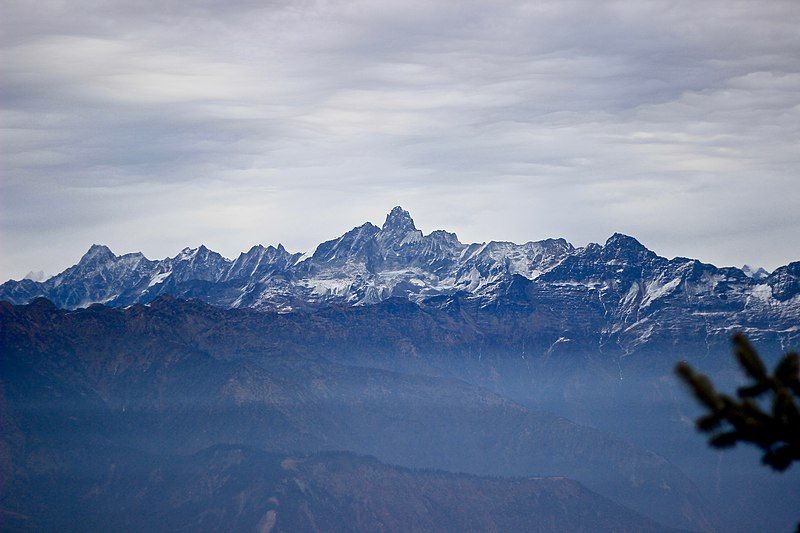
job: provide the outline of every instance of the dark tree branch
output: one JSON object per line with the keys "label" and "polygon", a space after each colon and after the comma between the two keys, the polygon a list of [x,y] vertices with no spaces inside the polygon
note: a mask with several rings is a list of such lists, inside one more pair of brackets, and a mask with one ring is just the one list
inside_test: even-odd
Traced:
{"label": "dark tree branch", "polygon": [[[690,388],[696,398],[709,412],[696,420],[698,429],[709,434],[709,444],[718,448],[732,447],[741,442],[750,442],[760,447],[764,453],[761,461],[778,471],[786,470],[794,461],[800,461],[800,409],[797,402],[800,397],[800,359],[796,353],[785,354],[771,375],[753,347],[741,333],[733,337],[735,356],[752,384],[738,389],[736,398],[717,392],[708,377],[694,371],[685,361],[676,365],[676,373]],[[768,413],[753,400],[764,395],[771,395],[771,408]]]}

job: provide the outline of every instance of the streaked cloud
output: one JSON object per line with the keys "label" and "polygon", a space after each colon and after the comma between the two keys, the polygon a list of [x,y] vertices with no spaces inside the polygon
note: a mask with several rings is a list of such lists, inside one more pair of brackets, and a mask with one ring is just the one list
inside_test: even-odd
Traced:
{"label": "streaked cloud", "polygon": [[720,264],[756,263],[771,267],[800,258],[798,171],[800,164],[800,6],[796,1],[488,2],[255,2],[82,2],[6,2],[0,38],[2,73],[0,220],[0,278],[19,277],[29,270],[57,271],[75,261],[92,241],[107,243],[117,252],[138,250],[159,258],[200,242],[231,256],[253,244],[282,242],[292,250],[306,249],[368,219],[380,224],[386,211],[398,202],[411,210],[422,229],[449,228],[464,240],[566,238],[578,245],[603,240],[614,231],[629,232],[663,255],[689,255]]}

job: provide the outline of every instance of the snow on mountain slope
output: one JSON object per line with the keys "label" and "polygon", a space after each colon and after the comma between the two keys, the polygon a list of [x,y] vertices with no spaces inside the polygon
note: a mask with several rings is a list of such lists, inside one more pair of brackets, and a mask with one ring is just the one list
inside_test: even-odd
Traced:
{"label": "snow on mountain slope", "polygon": [[576,248],[561,238],[521,244],[498,241],[462,244],[454,233],[438,230],[426,235],[417,228],[409,213],[400,207],[393,208],[380,228],[368,222],[320,245],[312,254],[290,253],[282,246],[255,246],[232,261],[203,246],[185,249],[174,257],[153,261],[138,253],[116,256],[106,246],[93,245],[76,265],[47,280],[9,281],[0,286],[0,299],[22,304],[42,295],[60,306],[72,309],[100,302],[116,306],[145,303],[165,294],[181,298],[196,298],[221,307],[248,307],[264,310],[288,311],[330,304],[367,305],[400,296],[422,305],[441,305],[440,298],[465,297],[477,301],[479,305],[509,305],[566,310],[570,320],[585,320],[586,326],[614,336],[616,343],[632,351],[656,334],[665,335],[702,326],[705,335],[739,328],[754,334],[773,331],[794,336],[800,319],[800,261],[778,268],[771,275],[761,270],[716,267],[693,259],[660,257],[630,236],[615,233],[605,243]]}

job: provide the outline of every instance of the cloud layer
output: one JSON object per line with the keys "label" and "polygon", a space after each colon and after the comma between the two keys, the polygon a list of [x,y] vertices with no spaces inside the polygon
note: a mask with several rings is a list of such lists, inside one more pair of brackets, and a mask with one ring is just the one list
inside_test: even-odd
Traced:
{"label": "cloud layer", "polygon": [[423,229],[452,228],[465,241],[507,239],[522,241],[561,235],[579,246],[620,231],[634,235],[661,254],[692,256],[720,264],[754,263],[772,267],[800,258],[800,31],[800,5],[796,1],[480,2],[196,2],[73,2],[6,2],[0,40],[1,78],[0,276],[4,279],[42,268],[52,273],[74,262],[92,242],[108,243],[116,253],[141,250],[151,257],[171,256],[186,245],[204,244],[231,256],[255,243],[280,243],[301,251],[368,219],[378,223],[395,203],[408,208]]}

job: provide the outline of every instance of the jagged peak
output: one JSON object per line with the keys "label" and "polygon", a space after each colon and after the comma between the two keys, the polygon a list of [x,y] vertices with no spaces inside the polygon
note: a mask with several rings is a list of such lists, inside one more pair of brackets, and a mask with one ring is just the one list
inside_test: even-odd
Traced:
{"label": "jagged peak", "polygon": [[631,250],[651,252],[651,251],[635,238],[628,235],[616,232],[610,237],[609,237],[604,246],[605,248],[618,249],[626,249]]}
{"label": "jagged peak", "polygon": [[257,253],[276,253],[282,255],[291,255],[280,242],[277,246],[271,245],[265,246],[261,244],[255,245],[250,248],[247,252],[240,253],[240,255],[249,255]]}
{"label": "jagged peak", "polygon": [[383,231],[399,231],[408,232],[417,230],[413,220],[409,212],[399,206],[395,206],[388,214],[382,228]]}
{"label": "jagged peak", "polygon": [[113,252],[106,245],[92,244],[86,253],[81,257],[80,263],[84,263],[89,261],[108,260],[116,258]]}
{"label": "jagged peak", "polygon": [[637,239],[629,235],[619,232],[615,232],[608,238],[605,244],[607,245],[617,243],[622,243],[635,244],[639,246],[643,246]]}
{"label": "jagged peak", "polygon": [[[380,231],[380,228],[370,222],[365,222],[364,224],[355,227],[336,239],[326,242],[331,243],[343,240],[371,238]],[[327,243],[322,243],[321,245]]]}
{"label": "jagged peak", "polygon": [[371,237],[374,234],[380,231],[380,228],[371,222],[366,222],[353,228],[338,238],[328,242],[339,240],[348,237],[362,235],[367,235]]}
{"label": "jagged peak", "polygon": [[456,233],[445,231],[447,230],[435,230],[428,235],[435,239],[439,239],[456,244],[461,244],[458,238]]}
{"label": "jagged peak", "polygon": [[369,242],[380,232],[379,228],[370,222],[365,223],[350,230],[344,234],[334,239],[326,241],[318,245],[312,255],[314,259],[330,260],[336,255],[337,251],[343,248],[352,250],[357,249]]}
{"label": "jagged peak", "polygon": [[536,244],[547,246],[557,246],[562,247],[568,250],[574,250],[575,248],[571,243],[564,238],[549,238],[537,241],[532,241]]}
{"label": "jagged peak", "polygon": [[173,259],[184,260],[189,259],[198,256],[204,257],[210,255],[214,255],[222,257],[219,253],[210,249],[203,244],[201,244],[196,248],[186,247]]}
{"label": "jagged peak", "polygon": [[222,257],[222,254],[213,250],[204,244],[200,244],[202,245],[198,246],[196,251],[198,256],[203,257],[215,256]]}

